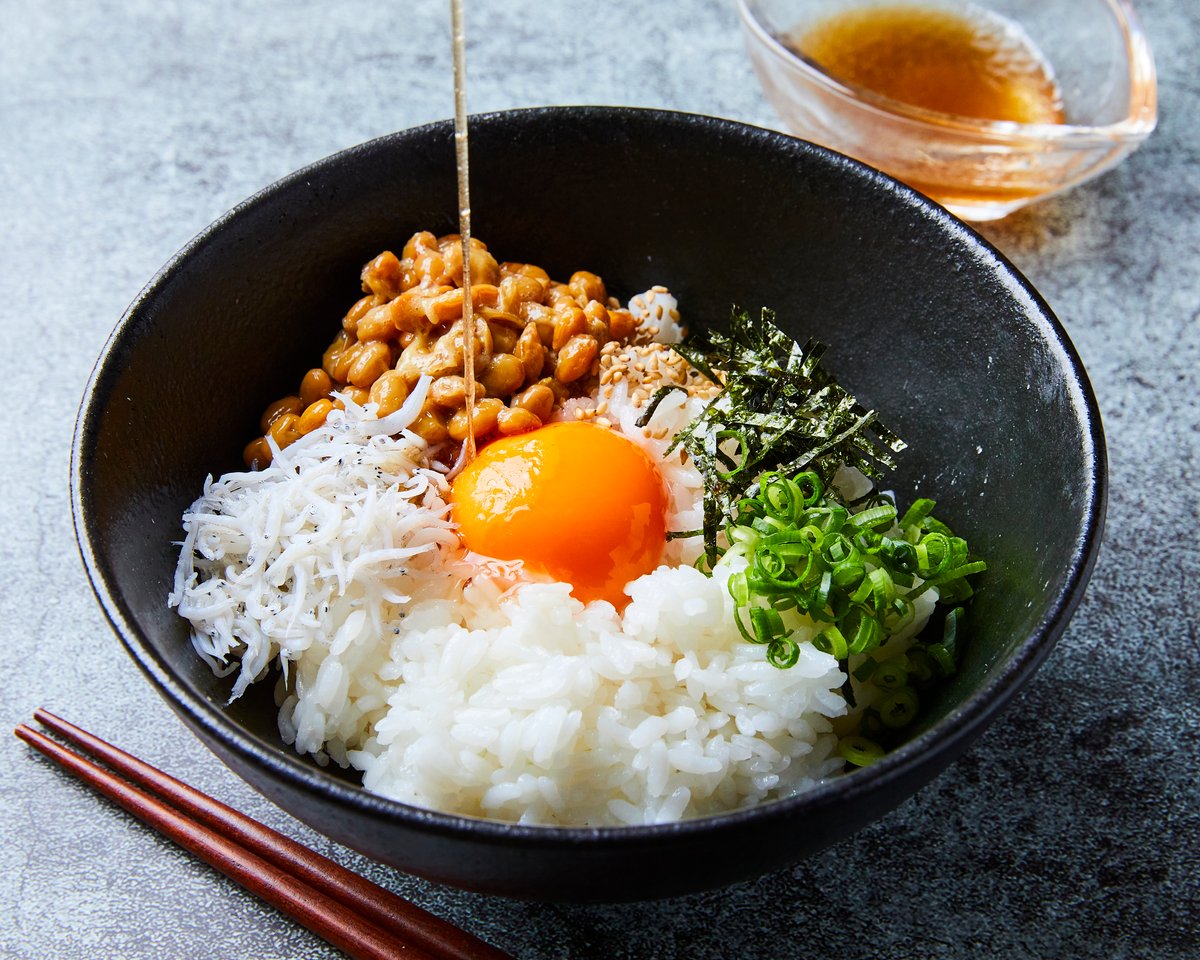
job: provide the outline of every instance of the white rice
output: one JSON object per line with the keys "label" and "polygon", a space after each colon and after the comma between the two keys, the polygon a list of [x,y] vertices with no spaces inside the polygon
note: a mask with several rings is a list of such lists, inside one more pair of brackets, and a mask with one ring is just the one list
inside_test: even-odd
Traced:
{"label": "white rice", "polygon": [[[722,561],[710,578],[689,566],[699,550],[695,539],[670,541],[661,567],[627,586],[631,601],[622,613],[603,600],[585,605],[571,597],[569,585],[528,576],[520,566],[465,554],[449,520],[444,477],[428,465],[426,446],[405,429],[421,408],[424,381],[401,410],[382,421],[354,404],[276,456],[268,469],[210,480],[183,520],[186,533],[170,603],[193,622],[193,646],[218,672],[237,672],[232,699],[278,664],[279,730],[298,752],[359,769],[367,789],[419,806],[469,815],[540,824],[604,825],[664,822],[724,811],[798,793],[842,770],[830,719],[846,713],[839,663],[804,641],[797,665],[783,671],[767,664],[764,647],[745,643],[736,626],[726,581],[744,560]],[[662,459],[670,435],[699,413],[700,399],[669,394],[645,430],[633,423],[642,412],[619,390],[611,396],[607,419],[658,458],[671,495],[667,529],[698,529],[703,491],[699,473],[677,453]],[[813,628],[797,621],[798,640],[811,639]]]}
{"label": "white rice", "polygon": [[725,810],[800,791],[843,766],[827,717],[844,712],[837,661],[807,644],[797,666],[783,671],[766,664],[762,648],[743,642],[733,624],[725,570],[710,578],[689,567],[661,568],[631,584],[632,601],[621,616],[607,603],[580,604],[563,584],[527,584],[498,606],[467,588],[465,609],[438,601],[414,605],[409,619],[420,623],[388,643],[378,674],[381,691],[391,683],[387,714],[359,749],[348,754],[369,789],[422,806],[528,823],[581,824],[654,823]]}

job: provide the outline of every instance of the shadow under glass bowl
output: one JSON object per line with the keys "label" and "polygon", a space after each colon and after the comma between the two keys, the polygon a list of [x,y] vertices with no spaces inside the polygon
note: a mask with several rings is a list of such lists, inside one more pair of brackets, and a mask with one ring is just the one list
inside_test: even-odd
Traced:
{"label": "shadow under glass bowl", "polygon": [[[961,0],[921,0],[917,4],[856,0],[737,0],[747,48],[768,100],[793,133],[868,163],[917,188],[965,219],[983,221],[1000,218],[1031,202],[1073,187],[1106,171],[1126,157],[1154,130],[1157,115],[1155,70],[1149,46],[1129,0],[985,0],[979,5]],[[960,117],[912,106],[836,79],[811,60],[797,53],[789,42],[835,14],[898,6],[914,6],[960,13],[981,8],[1018,25],[1053,69],[1066,114],[1065,123],[1031,124]]]}
{"label": "shadow under glass bowl", "polygon": [[73,512],[81,553],[99,601],[131,655],[188,726],[239,775],[289,812],[336,840],[407,872],[482,892],[558,900],[642,899],[715,887],[775,869],[848,836],[910,795],[959,755],[1044,660],[1082,594],[1098,546],[1106,496],[1105,440],[1090,386],[1068,337],[1035,291],[990,245],[926,198],[852,160],[782,134],[711,118],[644,110],[595,107],[539,109],[478,116],[471,123],[475,231],[500,258],[539,263],[557,277],[592,268],[623,298],[659,282],[670,285],[692,325],[722,325],[732,304],[775,307],[789,332],[828,341],[830,367],[911,444],[893,481],[902,498],[933,496],[939,513],[990,562],[969,615],[969,638],[958,673],[933,702],[913,740],[880,762],[800,796],[718,816],[659,826],[583,829],[523,826],[424,810],[370,794],[351,775],[298,757],[280,740],[269,682],[227,706],[231,680],[218,678],[193,654],[186,623],[168,608],[183,514],[209,475],[240,468],[240,453],[266,403],[288,392],[328,342],[347,305],[358,298],[360,265],[420,229],[454,232],[456,203],[452,124],[440,123],[387,136],[327,158],[276,183],[219,219],[179,252],[135,299],[109,340],[86,389],[71,457]]}

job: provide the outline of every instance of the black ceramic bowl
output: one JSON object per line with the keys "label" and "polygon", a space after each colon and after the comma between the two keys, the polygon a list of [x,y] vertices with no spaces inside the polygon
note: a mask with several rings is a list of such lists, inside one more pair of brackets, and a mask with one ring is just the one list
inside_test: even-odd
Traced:
{"label": "black ceramic bowl", "polygon": [[990,562],[969,617],[969,642],[959,671],[912,742],[877,764],[797,798],[707,819],[643,828],[575,829],[522,827],[431,812],[370,795],[347,776],[300,759],[281,742],[266,688],[226,707],[228,688],[191,651],[184,622],[167,608],[183,511],[198,494],[205,476],[236,467],[264,404],[288,391],[319,354],[357,290],[359,267],[384,247],[398,248],[415,229],[456,230],[452,128],[447,122],[386,136],[319,162],[266,189],[199,234],[138,296],[110,339],[86,390],[73,451],[73,502],[79,543],[95,592],[128,650],[179,715],[230,767],[286,810],[337,840],[406,871],[479,891],[551,899],[636,899],[713,887],[771,870],[842,839],[912,794],[962,752],[1043,661],[1080,597],[1098,546],[1106,492],[1104,438],[1092,392],[1067,335],[1029,283],[977,235],[920,195],[849,159],[781,134],[705,117],[613,108],[551,108],[475,117],[471,128],[474,230],[500,258],[537,262],[557,277],[592,268],[625,297],[658,282],[670,285],[691,324],[721,324],[732,304],[773,306],[798,338],[815,335],[833,344],[827,364],[911,444],[893,484],[903,497],[933,496],[943,517]]}

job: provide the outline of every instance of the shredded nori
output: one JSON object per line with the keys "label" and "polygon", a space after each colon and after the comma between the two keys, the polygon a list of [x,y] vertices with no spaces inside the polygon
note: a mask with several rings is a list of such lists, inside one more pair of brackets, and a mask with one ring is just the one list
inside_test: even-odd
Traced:
{"label": "shredded nori", "polygon": [[[703,537],[709,565],[719,557],[717,535],[741,498],[753,494],[759,474],[771,469],[789,476],[804,470],[816,471],[830,491],[834,473],[844,464],[855,467],[875,482],[896,465],[893,456],[907,445],[879,421],[875,411],[866,409],[820,364],[827,345],[813,338],[802,347],[777,325],[774,311],[763,308],[758,319],[735,305],[731,310],[729,333],[701,328],[674,348],[691,366],[724,387],[697,418],[675,436],[668,452],[682,445],[705,478]],[[658,389],[638,424],[647,423],[662,398],[678,386],[669,386]]]}

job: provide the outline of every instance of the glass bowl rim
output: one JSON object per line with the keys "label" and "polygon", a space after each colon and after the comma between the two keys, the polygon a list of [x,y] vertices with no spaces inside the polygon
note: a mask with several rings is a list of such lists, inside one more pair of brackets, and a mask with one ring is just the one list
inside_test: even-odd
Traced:
{"label": "glass bowl rim", "polygon": [[1130,0],[1103,0],[1113,15],[1121,32],[1130,76],[1130,108],[1124,118],[1111,124],[1099,125],[1055,124],[1028,124],[1011,121],[992,121],[960,116],[910,105],[855,85],[842,83],[784,45],[766,27],[752,7],[754,0],[737,0],[738,12],[747,35],[788,71],[797,74],[852,105],[892,120],[899,119],[961,135],[973,136],[995,142],[1027,143],[1030,139],[1064,148],[1077,148],[1121,142],[1140,142],[1155,129],[1157,122],[1156,72],[1150,47]]}

